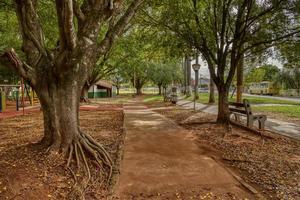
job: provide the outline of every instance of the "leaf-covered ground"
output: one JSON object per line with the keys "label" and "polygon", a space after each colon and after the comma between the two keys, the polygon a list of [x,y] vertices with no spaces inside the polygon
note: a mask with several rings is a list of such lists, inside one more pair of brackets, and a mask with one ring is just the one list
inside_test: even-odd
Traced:
{"label": "leaf-covered ground", "polygon": [[[72,187],[74,182],[71,173],[65,167],[65,159],[58,155],[49,155],[41,147],[36,144],[41,138],[43,133],[42,113],[35,113],[28,115],[0,120],[0,199],[28,199],[32,200],[43,199],[65,199]],[[104,145],[115,160],[119,151],[118,147],[123,138],[123,114],[121,110],[116,109],[116,105],[113,106],[114,110],[108,110],[107,104],[102,111],[101,106],[95,111],[91,110],[87,111],[81,111],[80,116],[82,129],[90,134]],[[107,193],[101,179],[100,172],[94,169],[91,183],[86,192],[86,199],[102,199]]]}
{"label": "leaf-covered ground", "polygon": [[207,145],[215,150],[214,156],[229,167],[238,173],[244,180],[252,185],[269,199],[299,199],[300,195],[300,143],[291,139],[277,136],[271,133],[266,133],[268,136],[262,136],[252,132],[234,126],[229,129],[223,126],[218,125],[214,123],[216,116],[190,110],[186,110],[174,107],[169,107],[165,109],[156,109],[156,111],[175,121],[180,124],[185,128],[192,131],[198,138],[199,146]]}

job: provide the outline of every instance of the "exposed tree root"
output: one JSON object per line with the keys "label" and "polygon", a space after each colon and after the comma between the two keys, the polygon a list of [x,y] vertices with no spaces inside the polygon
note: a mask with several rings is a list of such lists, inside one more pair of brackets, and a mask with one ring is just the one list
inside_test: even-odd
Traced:
{"label": "exposed tree root", "polygon": [[[75,183],[73,187],[73,190],[70,195],[70,199],[74,199],[79,198],[84,199],[84,193],[87,188],[91,178],[91,171],[89,163],[93,163],[102,171],[105,176],[106,181],[109,181],[111,178],[113,170],[113,162],[109,155],[102,145],[97,142],[89,135],[79,130],[79,134],[77,138],[73,140],[73,141],[69,148],[68,153],[67,165],[66,166],[70,171],[74,178]],[[70,166],[73,159],[73,157],[76,163],[78,172],[83,169],[86,179],[79,184],[79,182],[77,178],[77,174],[73,172]],[[83,168],[82,168],[81,164],[83,164]]]}

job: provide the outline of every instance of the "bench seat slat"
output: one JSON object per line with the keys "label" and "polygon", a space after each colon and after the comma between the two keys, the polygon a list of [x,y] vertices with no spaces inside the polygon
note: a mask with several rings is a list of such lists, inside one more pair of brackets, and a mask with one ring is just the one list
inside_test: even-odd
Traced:
{"label": "bench seat slat", "polygon": [[244,107],[245,105],[243,103],[229,102],[230,107],[231,106],[240,107]]}
{"label": "bench seat slat", "polygon": [[247,112],[244,110],[239,109],[235,108],[230,108],[228,109],[232,112],[239,113],[247,115]]}

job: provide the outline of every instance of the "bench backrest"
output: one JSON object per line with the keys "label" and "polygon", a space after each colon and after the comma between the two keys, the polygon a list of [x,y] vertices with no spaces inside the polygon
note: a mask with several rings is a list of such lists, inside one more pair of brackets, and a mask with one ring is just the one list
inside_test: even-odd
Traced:
{"label": "bench backrest", "polygon": [[252,112],[249,100],[248,99],[244,99],[243,102],[245,109],[247,113],[247,115],[252,115]]}
{"label": "bench backrest", "polygon": [[249,101],[250,100],[245,99],[244,98],[243,103],[229,102],[229,107],[231,111],[236,112],[242,113],[246,115],[252,115],[251,107]]}

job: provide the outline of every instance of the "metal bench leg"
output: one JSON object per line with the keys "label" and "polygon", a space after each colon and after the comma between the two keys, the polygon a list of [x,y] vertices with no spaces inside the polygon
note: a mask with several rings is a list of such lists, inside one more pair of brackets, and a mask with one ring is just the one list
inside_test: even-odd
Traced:
{"label": "metal bench leg", "polygon": [[258,120],[259,122],[259,129],[264,130],[265,129],[265,125],[266,117],[263,117]]}
{"label": "metal bench leg", "polygon": [[253,120],[254,120],[252,116],[247,116],[247,127],[252,128],[253,126]]}

